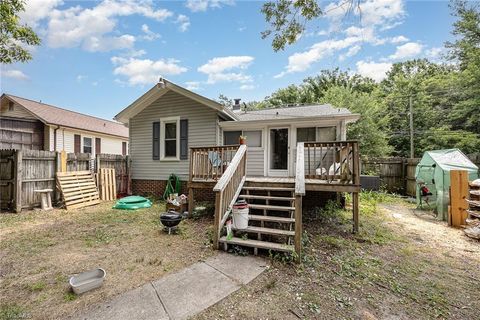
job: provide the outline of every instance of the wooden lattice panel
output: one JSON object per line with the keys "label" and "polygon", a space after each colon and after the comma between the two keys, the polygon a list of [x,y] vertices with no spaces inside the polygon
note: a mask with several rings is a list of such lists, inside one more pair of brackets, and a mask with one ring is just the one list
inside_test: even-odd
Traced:
{"label": "wooden lattice panel", "polygon": [[90,171],[74,171],[72,172],[57,172],[57,182],[63,197],[65,204],[67,210],[89,206],[100,203],[99,193],[93,176]]}
{"label": "wooden lattice panel", "polygon": [[100,196],[101,200],[110,201],[115,200],[117,192],[116,189],[116,176],[115,169],[111,168],[101,168],[99,174],[99,184]]}

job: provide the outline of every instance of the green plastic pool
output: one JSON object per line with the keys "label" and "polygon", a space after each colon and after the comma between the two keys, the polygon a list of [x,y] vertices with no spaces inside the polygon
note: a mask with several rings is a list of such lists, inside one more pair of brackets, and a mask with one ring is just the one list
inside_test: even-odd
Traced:
{"label": "green plastic pool", "polygon": [[140,196],[130,196],[119,199],[113,207],[114,209],[133,210],[139,209],[142,208],[148,208],[152,206],[152,202],[148,199]]}

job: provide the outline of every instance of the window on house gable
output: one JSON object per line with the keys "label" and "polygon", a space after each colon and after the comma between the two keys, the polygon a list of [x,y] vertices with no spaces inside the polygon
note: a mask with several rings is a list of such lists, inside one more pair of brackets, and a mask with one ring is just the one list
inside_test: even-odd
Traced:
{"label": "window on house gable", "polygon": [[179,159],[179,124],[180,118],[175,118],[173,119],[166,119],[161,121],[161,156],[162,159]]}

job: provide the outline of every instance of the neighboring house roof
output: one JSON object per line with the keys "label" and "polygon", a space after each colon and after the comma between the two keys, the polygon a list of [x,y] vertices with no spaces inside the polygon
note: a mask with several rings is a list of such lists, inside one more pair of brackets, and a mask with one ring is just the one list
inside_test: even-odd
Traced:
{"label": "neighboring house roof", "polygon": [[128,128],[120,123],[83,114],[73,111],[19,97],[8,94],[3,94],[1,97],[2,100],[6,98],[20,105],[29,111],[34,116],[46,124],[51,125],[55,125],[88,131],[128,138]]}
{"label": "neighboring house roof", "polygon": [[172,91],[198,102],[219,112],[226,120],[238,120],[238,118],[233,111],[225,107],[220,103],[195,93],[165,79],[160,79],[159,83],[155,84],[152,88],[115,116],[114,119],[123,123],[128,123],[130,118],[132,118],[165,94],[170,91]]}
{"label": "neighboring house roof", "polygon": [[336,108],[329,104],[312,104],[310,105],[291,106],[285,107],[264,109],[249,111],[240,111],[236,112],[240,121],[272,120],[281,119],[295,119],[302,118],[325,117],[349,116],[353,115],[348,109],[342,108]]}

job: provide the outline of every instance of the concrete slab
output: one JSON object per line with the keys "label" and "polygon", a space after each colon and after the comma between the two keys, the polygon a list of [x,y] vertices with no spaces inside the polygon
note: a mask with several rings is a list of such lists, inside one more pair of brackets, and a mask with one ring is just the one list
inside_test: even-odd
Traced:
{"label": "concrete slab", "polygon": [[143,286],[120,295],[109,302],[99,305],[89,310],[84,314],[71,318],[77,320],[95,319],[96,320],[129,320],[133,319],[140,320],[168,320],[169,318],[159,299],[155,290],[151,283],[148,283]]}
{"label": "concrete slab", "polygon": [[224,274],[204,263],[200,262],[193,265],[174,274],[169,275],[152,283],[160,297],[170,318],[176,320],[185,319],[205,309],[221,300],[240,288],[240,286]]}
{"label": "concrete slab", "polygon": [[267,266],[267,262],[264,258],[252,256],[241,256],[225,253],[220,253],[215,256],[208,258],[205,263],[240,283],[245,285],[254,279],[264,271]]}

